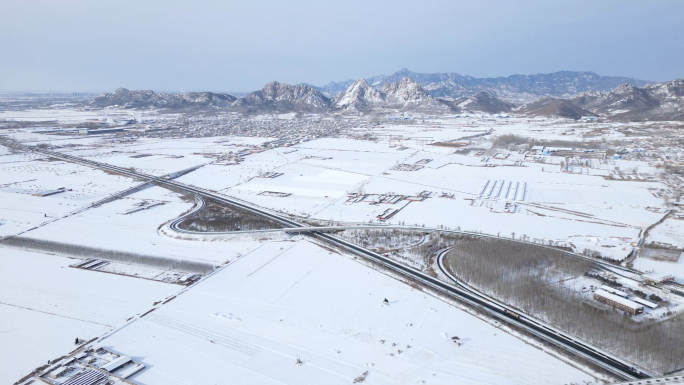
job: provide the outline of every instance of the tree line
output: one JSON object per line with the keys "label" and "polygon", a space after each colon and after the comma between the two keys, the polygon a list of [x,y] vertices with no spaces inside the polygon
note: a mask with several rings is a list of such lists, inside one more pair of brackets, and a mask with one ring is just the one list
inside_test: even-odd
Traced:
{"label": "tree line", "polygon": [[142,266],[157,268],[163,270],[169,270],[199,274],[206,274],[214,269],[214,265],[209,263],[173,258],[135,253],[116,250],[112,250],[65,243],[53,241],[24,237],[13,237],[2,240],[0,244],[18,248],[29,251],[34,251],[52,253],[68,256],[83,258],[91,258]]}
{"label": "tree line", "polygon": [[194,231],[213,232],[241,231],[273,229],[282,228],[282,225],[272,220],[256,215],[245,210],[212,201],[207,201],[204,209],[194,213],[181,222],[178,227],[184,230]]}
{"label": "tree line", "polygon": [[585,299],[581,291],[556,283],[568,278],[583,275],[593,269],[595,263],[579,258],[574,258],[560,251],[498,239],[460,237],[445,258],[446,267],[461,279],[486,293],[587,341],[657,372],[666,373],[684,368],[684,319],[681,315],[665,322],[646,320],[636,323],[628,315],[618,310],[607,310],[592,303],[592,299]]}

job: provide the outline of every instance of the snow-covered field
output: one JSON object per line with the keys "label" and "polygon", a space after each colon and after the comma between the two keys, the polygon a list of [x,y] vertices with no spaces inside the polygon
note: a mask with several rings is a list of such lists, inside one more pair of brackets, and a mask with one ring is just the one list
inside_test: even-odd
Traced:
{"label": "snow-covered field", "polygon": [[[129,178],[106,173],[102,171],[70,163],[55,161],[32,160],[36,157],[17,154],[0,157],[0,236],[13,235],[31,228],[39,224],[59,217],[88,206],[93,203],[110,195],[134,186],[139,183]],[[58,189],[63,187],[71,191],[43,197],[31,195],[42,191]]]}
{"label": "snow-covered field", "polygon": [[[551,356],[464,312],[341,255],[330,252],[306,241],[296,243],[278,242],[265,244],[157,310],[107,337],[100,345],[115,351],[142,359],[149,368],[134,377],[134,381],[146,384],[190,384],[203,383],[226,384],[348,384],[367,370],[366,384],[413,384],[422,382],[436,384],[552,384],[592,380],[589,376],[559,361]],[[452,335],[461,338],[462,344],[459,348],[451,340]],[[304,364],[295,365],[298,357]],[[386,297],[390,305],[382,306]]]}
{"label": "snow-covered field", "polygon": [[[148,366],[132,380],[145,384],[245,383],[276,384],[348,384],[368,370],[365,382],[375,384],[415,383],[532,384],[580,383],[593,380],[589,375],[459,309],[346,257],[289,234],[205,236],[176,234],[163,226],[193,208],[194,199],[159,187],[151,187],[106,204],[68,215],[112,194],[137,185],[140,181],[61,161],[40,160],[34,155],[13,154],[0,146],[0,236],[16,235],[95,248],[221,265],[221,270],[151,313],[114,332],[101,343]],[[352,130],[351,134],[373,136],[377,139],[324,138],[264,151],[257,147],[275,138],[255,137],[224,137],[120,140],[107,137],[49,136],[29,131],[11,134],[28,144],[51,143],[65,153],[160,176],[201,165],[177,180],[231,196],[272,210],[320,222],[426,225],[546,242],[553,241],[580,251],[598,251],[609,258],[624,259],[638,243],[645,229],[665,216],[664,199],[650,191],[667,187],[655,177],[662,171],[649,163],[605,158],[562,169],[564,158],[491,147],[490,132],[561,141],[583,141],[586,134],[599,130],[605,140],[625,137],[614,128],[561,120],[471,117],[455,119],[437,119],[418,125],[386,125]],[[69,268],[72,259],[2,247],[0,251],[0,361],[0,384],[12,383],[38,366],[73,349],[73,339],[99,336],[182,287],[143,279],[157,274],[131,264],[117,270],[140,278]],[[127,112],[100,113],[31,111],[8,114],[15,120],[74,122],[125,117]],[[683,246],[683,220],[670,219],[651,230],[647,240]],[[684,277],[684,260],[669,262],[638,258],[633,267]],[[431,142],[464,140],[472,150],[435,146]],[[372,203],[373,199],[349,199],[360,196],[401,196],[396,203]],[[30,194],[61,187],[71,190],[44,198]],[[162,204],[130,214],[122,214],[142,202]],[[641,177],[611,179],[619,172]],[[377,217],[398,210],[384,223]],[[452,335],[462,338],[460,348],[451,342]],[[289,194],[281,197],[260,194],[267,191]],[[268,172],[283,174],[272,178],[259,177]],[[231,164],[241,151],[240,164]]]}
{"label": "snow-covered field", "polygon": [[[425,191],[433,191],[433,197],[421,202],[412,202],[386,223],[424,224],[431,227],[443,225],[492,234],[519,235],[571,243],[574,237],[621,238],[624,244],[619,249],[609,248],[600,249],[605,254],[623,258],[630,252],[629,243],[638,241],[640,230],[659,220],[663,215],[645,209],[662,205],[662,201],[651,194],[648,188],[662,186],[655,182],[634,182],[607,180],[600,176],[562,173],[559,166],[526,162],[523,167],[484,167],[479,158],[461,155],[436,153],[431,150],[435,147],[398,151],[384,143],[361,142],[342,139],[322,139],[299,145],[297,151],[273,161],[280,149],[253,155],[243,165],[223,168],[209,166],[180,178],[184,182],[213,189],[276,210],[315,219],[345,222],[368,222],[389,208],[401,208],[406,202],[390,205],[370,205],[366,203],[347,203],[347,193],[363,191],[368,194],[394,193],[409,196]],[[521,186],[517,199],[505,199],[506,190],[498,200],[480,196],[484,185],[493,186],[496,182]],[[424,159],[433,159],[424,168],[416,171],[391,170],[398,163],[414,163]],[[262,171],[276,171],[284,174],[274,179],[255,178]],[[259,195],[263,191],[290,193],[287,198]],[[506,201],[518,204],[514,214],[503,212]],[[435,197],[444,192],[454,194],[452,199],[440,199]],[[322,159],[305,159],[312,154]]]}
{"label": "snow-covered field", "polygon": [[86,339],[97,337],[117,326],[124,324],[128,318],[152,308],[153,302],[161,300],[180,290],[181,286],[68,267],[75,262],[69,258],[2,247],[0,253],[0,360],[2,364],[0,371],[0,384],[11,384],[49,360],[62,356],[75,348],[75,338]]}
{"label": "snow-covered field", "polygon": [[3,113],[2,118],[7,120],[18,121],[48,122],[71,123],[83,123],[87,121],[121,118],[133,118],[133,114],[129,111],[114,110],[98,111],[80,111],[69,109],[43,109],[39,110],[9,111]]}
{"label": "snow-covered field", "polygon": [[[203,154],[209,155],[240,151],[253,145],[258,145],[264,142],[268,138],[235,138],[217,137],[215,138],[200,138],[180,140],[169,139],[165,140],[151,139],[143,139],[136,142],[103,147],[90,148],[86,146],[74,149],[63,150],[63,152],[73,155],[128,168],[132,167],[141,172],[156,175],[162,175],[200,165],[212,163],[212,158],[207,158]],[[138,158],[133,156],[143,156]]]}
{"label": "snow-covered field", "polygon": [[[159,234],[158,228],[162,224],[176,218],[193,207],[193,201],[184,201],[175,193],[159,187],[152,187],[127,197],[67,218],[32,231],[25,235],[29,237],[72,244],[76,244],[111,250],[116,250],[175,259],[185,259],[211,263],[218,265],[231,261],[258,246],[259,242],[255,240],[249,240],[242,242],[223,242],[218,239],[214,242],[206,242],[176,239]],[[143,200],[161,202],[165,204],[126,215],[121,214]]]}
{"label": "snow-covered field", "polygon": [[[373,133],[380,138],[377,142],[335,138],[318,139],[287,148],[277,148],[248,155],[237,165],[211,164],[212,159],[193,153],[218,154],[235,153],[264,142],[267,138],[219,137],[163,140],[143,138],[133,143],[84,142],[81,146],[61,150],[72,154],[160,175],[199,165],[205,166],[181,177],[179,181],[221,192],[274,210],[318,220],[354,223],[373,221],[387,210],[401,209],[385,223],[423,224],[430,227],[444,226],[507,236],[514,234],[570,245],[578,251],[586,249],[597,250],[609,258],[623,259],[639,239],[640,231],[661,218],[663,214],[645,208],[662,207],[662,200],[651,193],[648,188],[663,188],[661,183],[608,180],[604,178],[617,168],[648,173],[657,171],[644,162],[612,161],[595,164],[580,173],[561,172],[560,157],[544,157],[541,163],[512,151],[504,161],[480,156],[454,154],[453,149],[429,145],[433,141],[450,140],[486,132],[493,128],[500,134],[535,134],[547,139],[577,140],[592,127],[568,122],[528,121],[521,119],[471,119],[449,122],[436,120],[432,126],[391,126],[374,129]],[[424,191],[432,191],[432,197],[420,202],[402,201],[393,205],[346,202],[348,193],[415,195]],[[14,225],[19,230],[33,227],[41,218],[31,220],[21,212],[19,217],[4,214],[7,234]],[[424,159],[431,160],[416,171],[395,170],[397,164],[414,164]],[[49,209],[40,206],[50,198],[41,198],[33,209],[44,216]],[[257,177],[270,171],[284,174],[273,179]],[[259,195],[266,191],[291,194],[285,197]],[[491,186],[502,186],[493,199]],[[436,198],[442,193],[453,194],[451,199]],[[4,203],[12,210],[18,210],[14,203]],[[8,192],[17,187],[5,187],[0,192]],[[543,133],[538,133],[534,126],[545,128]],[[141,158],[130,158],[140,154],[152,154]]]}

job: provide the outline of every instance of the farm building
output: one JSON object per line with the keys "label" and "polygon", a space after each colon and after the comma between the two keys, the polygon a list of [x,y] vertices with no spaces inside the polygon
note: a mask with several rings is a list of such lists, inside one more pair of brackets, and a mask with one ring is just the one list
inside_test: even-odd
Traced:
{"label": "farm building", "polygon": [[112,372],[118,369],[124,365],[131,361],[131,358],[127,356],[120,356],[119,358],[115,359],[100,367],[100,368],[109,372]]}
{"label": "farm building", "polygon": [[658,305],[654,303],[643,299],[638,297],[634,297],[633,300],[633,301],[650,308],[653,309],[657,308],[658,306]]}
{"label": "farm building", "polygon": [[624,298],[628,298],[628,294],[622,291],[606,285],[603,285],[599,288],[612,294],[618,295]]}
{"label": "farm building", "polygon": [[594,292],[594,299],[598,301],[614,307],[624,311],[630,314],[635,315],[642,314],[644,310],[643,306],[637,303],[622,297],[615,295],[603,290],[598,290]]}
{"label": "farm building", "polygon": [[44,197],[56,194],[65,192],[66,190],[66,188],[62,187],[54,190],[50,190],[42,191],[32,194],[34,196],[40,197]]}

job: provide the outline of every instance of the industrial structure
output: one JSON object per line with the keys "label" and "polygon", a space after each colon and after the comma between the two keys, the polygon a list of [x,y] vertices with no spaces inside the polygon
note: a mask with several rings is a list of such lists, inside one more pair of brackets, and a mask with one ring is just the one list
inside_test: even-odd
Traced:
{"label": "industrial structure", "polygon": [[594,299],[598,301],[614,307],[633,315],[643,314],[644,310],[644,306],[630,300],[614,294],[612,294],[604,290],[596,290],[594,293]]}

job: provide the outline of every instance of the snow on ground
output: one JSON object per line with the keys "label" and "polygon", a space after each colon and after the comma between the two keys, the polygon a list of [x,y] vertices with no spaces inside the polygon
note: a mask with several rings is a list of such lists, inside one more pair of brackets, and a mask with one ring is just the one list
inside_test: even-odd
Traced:
{"label": "snow on ground", "polygon": [[123,324],[128,317],[145,312],[157,301],[180,290],[181,286],[67,267],[75,260],[62,257],[7,248],[0,248],[0,361],[2,365],[0,371],[0,384],[12,384],[37,367],[74,349],[74,338],[88,339],[98,336],[118,325]]}
{"label": "snow on ground", "polygon": [[[340,255],[333,254],[297,237],[169,236],[157,229],[192,208],[192,200],[156,186],[28,232],[24,236],[93,247],[222,264],[232,262],[218,273],[147,316],[115,332],[103,345],[141,360],[148,368],[133,379],[144,384],[245,383],[315,384],[349,383],[368,370],[367,383],[578,383],[591,378],[476,318]],[[141,139],[124,143],[110,137],[54,136],[21,131],[10,135],[29,143],[72,144],[60,151],[157,175],[205,165],[178,180],[213,190],[273,209],[316,219],[366,223],[389,208],[401,209],[408,201],[392,204],[347,203],[347,192],[415,194],[428,190],[434,197],[409,204],[389,221],[468,230],[573,242],[576,249],[608,250],[617,257],[626,255],[638,239],[640,230],[661,219],[663,201],[647,191],[651,187],[662,188],[661,183],[606,180],[617,168],[626,173],[658,174],[647,162],[603,161],[561,172],[560,157],[541,157],[533,162],[514,150],[505,161],[489,155],[457,155],[452,148],[429,145],[435,141],[470,140],[484,150],[491,146],[480,137],[461,139],[495,130],[494,135],[511,134],[554,140],[583,140],[583,135],[603,126],[561,120],[469,117],[456,120],[436,120],[431,125],[394,125],[358,129],[358,134],[372,133],[379,141],[327,138],[246,155],[239,165],[213,165],[214,155],[225,155],[260,145],[273,138],[220,137],[173,139]],[[155,282],[65,267],[73,260],[3,248],[0,264],[0,359],[13,369],[0,373],[0,383],[11,383],[37,366],[73,349],[73,339],[99,335],[179,287]],[[64,162],[46,162],[0,151],[0,235],[12,234],[60,216],[140,182]],[[481,197],[485,183],[520,182],[526,190],[513,214],[504,212],[505,203],[517,199]],[[637,259],[635,268],[684,275],[684,258],[677,263]],[[680,242],[681,226],[669,220],[652,231],[649,239],[669,243]],[[12,119],[76,121],[90,118],[88,114],[33,112]],[[69,192],[45,198],[31,197],[32,192],[59,187],[74,188]],[[164,203],[160,206],[127,215],[121,214],[142,201]],[[413,164],[423,159],[432,159],[417,171],[391,170],[399,164]],[[257,195],[264,190],[291,193],[285,198]],[[257,177],[270,170],[284,175],[271,179]],[[449,337],[459,335],[463,346],[455,347]],[[608,129],[602,135],[608,139],[622,135]],[[453,193],[453,199],[436,198],[443,192]],[[380,306],[385,297],[391,305]],[[295,366],[298,356],[305,363]]]}
{"label": "snow on ground", "polygon": [[[157,152],[151,155],[138,158],[132,157],[137,155],[148,154],[151,152],[123,152],[119,151],[115,152],[108,152],[97,149],[92,150],[80,151],[67,151],[69,155],[77,156],[92,160],[126,168],[133,168],[139,172],[159,176],[209,163],[213,160],[200,156],[185,156],[181,158],[171,157],[176,155]],[[167,152],[172,153],[175,151],[168,151]]]}
{"label": "snow on ground", "polygon": [[[532,237],[567,241],[569,237],[625,238],[619,248],[605,249],[619,258],[629,252],[629,243],[638,240],[638,231],[660,219],[660,214],[645,210],[646,207],[661,207],[663,202],[648,191],[649,187],[662,187],[660,183],[605,180],[601,175],[560,173],[559,157],[545,157],[547,163],[524,162],[524,167],[484,167],[481,157],[442,152],[441,148],[424,144],[433,140],[446,140],[489,130],[493,123],[486,120],[461,125],[409,126],[390,126],[377,130],[378,136],[411,138],[412,148],[402,151],[392,141],[382,140],[378,142],[333,138],[319,139],[288,148],[279,148],[249,155],[238,165],[207,165],[182,177],[178,181],[210,189],[279,211],[318,219],[348,222],[368,222],[389,208],[402,208],[406,201],[393,205],[346,204],[346,193],[358,191],[375,194],[390,193],[414,195],[424,190],[453,193],[455,199],[435,199],[412,203],[393,217],[390,223],[420,223],[435,227],[441,225],[495,234],[514,232]],[[194,153],[229,153],[263,142],[262,138],[215,137],[166,140],[142,139],[134,143],[118,144],[111,148],[81,148],[63,151],[159,175],[212,161]],[[479,199],[483,186],[498,182],[524,185],[525,196],[512,215],[504,211],[506,193],[497,200]],[[497,133],[517,133],[526,122],[495,120]],[[412,164],[422,159],[433,159],[417,172],[390,170],[399,163]],[[645,168],[646,163],[618,161],[620,169]],[[285,198],[259,195],[265,190],[292,194]],[[284,174],[272,179],[257,177],[268,170]],[[493,162],[510,164],[524,157],[514,152],[510,160]],[[608,173],[613,165],[604,163],[598,171]],[[130,158],[134,154],[153,154],[142,158]],[[23,228],[29,228],[34,222],[28,221]]]}
{"label": "snow on ground", "polygon": [[39,109],[33,110],[32,109],[21,111],[7,111],[2,114],[2,119],[13,121],[23,121],[46,122],[56,121],[60,123],[83,123],[87,121],[117,118],[123,118],[127,117],[132,118],[127,111],[115,110],[83,111],[79,111],[75,109]]}
{"label": "snow on ground", "polygon": [[[361,184],[369,179],[367,175],[312,166],[300,163],[294,163],[277,168],[276,171],[284,174],[276,178],[254,178],[247,182],[222,191],[223,193],[265,206],[290,212],[299,212],[308,215],[324,208],[336,200],[346,198],[347,194],[357,189]],[[293,195],[282,198],[259,195],[263,191],[285,192]]]}
{"label": "snow on ground", "polygon": [[[652,242],[658,242],[672,245],[672,247],[680,249],[684,248],[684,220],[672,218],[670,217],[649,231],[645,244],[649,244]],[[673,275],[679,283],[684,283],[684,252],[679,254],[679,259],[676,261],[661,260],[657,258],[652,259],[647,257],[641,256],[635,260],[634,267],[642,271],[653,271],[657,275]]]}
{"label": "snow on ground", "polygon": [[[104,147],[80,147],[75,149],[67,148],[59,150],[65,153],[122,167],[132,167],[141,172],[156,175],[162,175],[196,166],[210,163],[215,160],[211,156],[238,152],[256,145],[260,145],[270,138],[253,138],[239,137],[235,138],[221,137],[213,137],[211,138],[162,139],[151,139],[143,138],[131,143],[123,144],[108,140],[105,144],[101,143],[97,144]],[[147,155],[142,157],[134,156]]]}
{"label": "snow on ground", "polygon": [[[92,247],[179,259],[187,259],[213,263],[218,265],[232,260],[259,245],[259,241],[253,240],[242,242],[221,242],[219,238],[215,243],[174,239],[160,235],[157,229],[164,223],[176,218],[193,207],[193,201],[184,201],[175,193],[160,187],[152,187],[115,201],[73,216],[58,221],[27,233],[23,236],[66,243],[83,245]],[[126,215],[121,214],[141,201],[151,201],[164,202],[163,205]]]}
{"label": "snow on ground", "polygon": [[647,242],[657,242],[669,244],[680,249],[684,248],[684,220],[680,219],[668,218],[662,223],[658,225],[649,232]]}
{"label": "snow on ground", "polygon": [[[361,186],[366,193],[377,194],[392,192],[405,195],[414,195],[426,189],[438,194],[444,191],[456,193],[456,200],[431,198],[423,202],[412,203],[392,218],[390,222],[420,223],[435,227],[441,224],[471,230],[483,231],[491,234],[512,232],[550,239],[564,239],[571,236],[588,235],[637,238],[639,231],[636,227],[646,227],[660,218],[659,214],[646,211],[645,207],[661,204],[649,191],[650,183],[609,181],[592,176],[565,174],[558,172],[543,172],[540,167],[470,167],[462,164],[464,160],[474,158],[457,155],[448,157],[419,154],[412,155],[407,162],[414,162],[432,156],[443,163],[437,168],[428,167],[412,172],[387,170],[393,166],[389,161],[384,165],[386,172],[375,171],[371,174],[351,174],[365,176],[363,180],[339,171],[335,172],[303,166],[304,161],[274,168],[285,175],[272,179],[256,178],[221,192],[277,210],[327,220],[338,220],[348,222],[366,222],[389,208],[400,208],[405,202],[393,205],[346,204],[345,193],[355,191]],[[470,199],[476,198],[487,182],[497,180],[527,183],[527,194],[524,202],[542,204],[546,207],[524,207],[538,214],[524,215],[521,209],[515,216],[494,212],[486,207],[473,207]],[[358,158],[355,166],[346,165],[344,170],[351,170],[366,163],[378,163],[363,159],[362,153],[348,150],[347,154],[352,154]],[[262,191],[279,191],[293,194],[285,198],[256,195]],[[183,178],[192,180],[194,184],[203,185],[194,172]],[[218,186],[225,176],[219,173],[210,183]],[[324,147],[317,141],[306,143],[312,147]],[[321,164],[336,160],[334,154],[332,160],[316,160]],[[451,158],[454,164],[448,164],[444,158]],[[361,143],[367,148],[378,145]],[[325,146],[332,146],[330,138]]]}
{"label": "snow on ground", "polygon": [[[317,141],[307,142],[305,146],[287,149],[279,148],[247,156],[241,164],[233,166],[209,165],[179,178],[178,181],[211,189],[273,209],[306,215],[311,215],[359,188],[373,176],[381,173],[407,158],[410,154],[398,153],[384,145],[348,140],[331,141],[330,139],[321,139],[322,144]],[[264,191],[272,191],[290,193],[289,197],[281,198],[257,195]],[[284,174],[274,179],[256,177],[268,171]],[[356,151],[354,145],[362,147]]]}
{"label": "snow on ground", "polygon": [[[532,237],[567,241],[570,237],[591,236],[607,239],[614,237],[626,238],[620,247],[602,250],[621,259],[631,250],[629,244],[638,240],[639,231],[660,219],[661,215],[644,209],[662,206],[662,200],[653,196],[647,189],[663,185],[653,182],[634,182],[606,180],[602,176],[564,173],[557,164],[524,162],[525,167],[483,167],[480,157],[432,152],[433,146],[423,146],[421,150],[398,151],[386,143],[328,138],[307,142],[288,149],[275,149],[251,155],[242,164],[235,166],[208,166],[180,178],[184,182],[212,189],[271,209],[311,218],[349,222],[368,222],[389,208],[396,209],[402,208],[406,201],[393,205],[370,205],[366,203],[346,204],[346,193],[361,191],[372,194],[393,193],[412,196],[426,190],[438,195],[443,192],[455,193],[454,199],[431,198],[424,202],[414,202],[391,218],[390,223],[424,224],[435,227],[443,225],[487,233],[524,234]],[[496,201],[476,202],[487,182],[492,186],[498,181],[513,185],[520,183],[519,203],[515,214],[503,213],[505,201],[514,202],[514,198],[505,199],[506,192]],[[417,171],[391,170],[399,163],[413,164],[423,159],[433,160]],[[279,172],[284,175],[271,179],[255,177],[267,171]],[[284,197],[258,195],[265,190],[292,194]],[[608,172],[611,165],[603,164],[604,172]],[[547,157],[553,163],[557,158]]]}
{"label": "snow on ground", "polygon": [[[294,243],[268,243],[248,254],[154,312],[117,331],[101,342],[102,346],[133,357],[140,357],[147,368],[131,380],[146,384],[340,384],[348,384],[365,371],[369,371],[366,384],[413,384],[423,382],[430,384],[551,384],[587,381],[590,377],[535,348],[449,305],[345,257],[328,251],[306,241]],[[457,347],[451,340],[452,336],[460,336],[463,346]],[[301,366],[295,365],[297,358],[304,362]],[[390,305],[381,305],[386,297]]]}
{"label": "snow on ground", "polygon": [[[16,234],[44,222],[82,208],[108,196],[136,185],[140,183],[126,177],[108,174],[100,170],[60,161],[52,162],[32,160],[34,158],[18,154],[0,158],[0,235],[4,236]],[[38,197],[31,195],[41,191],[58,189],[62,187],[71,190],[59,194],[43,197]]]}
{"label": "snow on ground", "polygon": [[18,132],[10,133],[9,136],[18,141],[25,144],[32,145],[43,143],[59,146],[69,145],[84,146],[92,146],[102,142],[102,137],[98,136],[70,135],[53,135],[41,133],[40,130],[28,130],[25,132]]}
{"label": "snow on ground", "polygon": [[282,149],[276,149],[249,155],[239,165],[208,165],[176,179],[181,182],[203,187],[212,190],[219,191],[245,182],[268,171],[277,170],[277,168],[288,163],[290,159],[298,159],[301,155],[299,152],[284,154]]}
{"label": "snow on ground", "polygon": [[637,270],[648,272],[653,271],[653,276],[662,275],[673,275],[680,284],[684,284],[684,255],[680,255],[678,262],[664,261],[656,260],[645,258],[637,258],[634,263],[634,268],[639,269]]}

